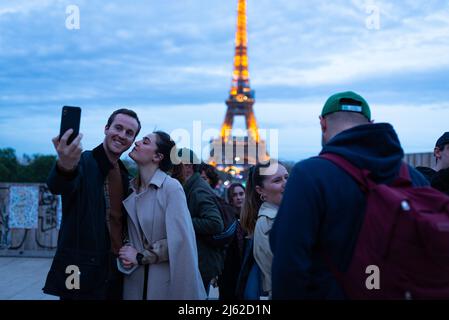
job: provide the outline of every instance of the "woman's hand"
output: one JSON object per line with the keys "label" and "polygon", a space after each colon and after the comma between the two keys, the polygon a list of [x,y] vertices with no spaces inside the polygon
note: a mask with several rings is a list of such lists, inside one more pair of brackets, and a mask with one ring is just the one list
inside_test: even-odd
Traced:
{"label": "woman's hand", "polygon": [[127,260],[122,259],[121,261],[124,268],[127,269],[131,269],[134,265],[133,263]]}
{"label": "woman's hand", "polygon": [[129,246],[124,246],[120,249],[119,254],[119,258],[122,259],[122,260],[125,265],[130,263],[136,265],[138,264],[136,259],[137,251],[134,247],[127,245]]}

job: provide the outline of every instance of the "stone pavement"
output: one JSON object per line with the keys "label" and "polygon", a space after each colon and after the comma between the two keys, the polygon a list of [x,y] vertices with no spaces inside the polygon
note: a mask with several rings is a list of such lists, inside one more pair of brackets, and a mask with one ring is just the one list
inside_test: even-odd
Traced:
{"label": "stone pavement", "polygon": [[[0,257],[0,300],[57,300],[60,298],[53,296],[44,294],[41,290],[45,282],[46,276],[51,264],[52,259],[48,258],[5,257]],[[210,299],[215,301],[218,297],[218,289],[210,287]]]}
{"label": "stone pavement", "polygon": [[46,276],[51,264],[52,259],[44,258],[5,257],[0,257],[0,300],[57,300],[58,298],[53,296],[44,294],[41,290],[44,284]]}

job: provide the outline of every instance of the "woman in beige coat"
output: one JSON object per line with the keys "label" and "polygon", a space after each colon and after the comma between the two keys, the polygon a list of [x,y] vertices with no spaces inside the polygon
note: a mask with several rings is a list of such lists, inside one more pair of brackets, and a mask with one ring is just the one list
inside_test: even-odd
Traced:
{"label": "woman in beige coat", "polygon": [[183,188],[178,181],[172,178],[166,173],[171,167],[170,153],[175,144],[166,133],[158,131],[148,135],[135,143],[135,147],[129,155],[138,165],[139,173],[137,178],[131,181],[132,194],[123,202],[128,214],[127,222],[129,243],[121,248],[119,257],[125,270],[135,268],[129,275],[125,274],[124,283],[123,298],[135,300],[145,299],[152,300],[186,300],[205,299],[206,295],[199,271],[197,249],[194,231]]}
{"label": "woman in beige coat", "polygon": [[280,205],[288,176],[286,168],[280,163],[273,160],[268,165],[258,164],[250,168],[245,194],[245,200],[241,215],[241,222],[243,227],[253,239],[253,252],[254,258],[262,273],[262,283],[263,291],[268,293],[271,300],[271,270],[273,255],[270,248],[269,239],[269,235]]}

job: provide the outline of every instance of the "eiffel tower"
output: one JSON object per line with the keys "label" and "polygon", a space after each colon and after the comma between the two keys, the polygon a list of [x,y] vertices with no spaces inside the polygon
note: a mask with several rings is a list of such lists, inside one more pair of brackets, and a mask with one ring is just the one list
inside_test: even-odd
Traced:
{"label": "eiffel tower", "polygon": [[[269,158],[266,151],[266,142],[260,138],[257,124],[253,109],[255,101],[255,92],[250,88],[249,79],[247,45],[247,31],[246,0],[238,0],[237,16],[237,29],[235,39],[235,50],[233,75],[231,88],[228,99],[226,101],[227,109],[224,121],[220,131],[220,137],[211,141],[211,157],[208,162],[216,166],[224,171],[232,170],[231,173],[238,173],[242,170],[260,161],[268,161]],[[247,136],[239,137],[232,136],[233,123],[236,116],[244,116],[246,125]]]}

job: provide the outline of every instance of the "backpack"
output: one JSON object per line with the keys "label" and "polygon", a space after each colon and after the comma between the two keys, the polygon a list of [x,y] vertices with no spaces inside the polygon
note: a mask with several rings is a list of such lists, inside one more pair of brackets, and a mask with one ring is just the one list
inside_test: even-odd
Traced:
{"label": "backpack", "polygon": [[238,300],[260,300],[260,297],[266,293],[263,292],[262,279],[262,273],[254,257],[253,252],[253,238],[249,239],[246,239],[243,262],[240,271],[237,282],[236,290],[235,294]]}
{"label": "backpack", "polygon": [[377,184],[371,180],[369,171],[358,168],[340,156],[333,154],[322,154],[320,157],[331,161],[351,176],[358,184],[366,195],[366,206],[364,219],[349,267],[344,273],[337,271],[326,258],[328,265],[347,296],[352,299],[449,299],[449,196],[429,187],[413,187],[407,164],[402,163],[398,177],[390,184]]}
{"label": "backpack", "polygon": [[212,235],[204,235],[203,238],[210,246],[222,248],[227,248],[234,238],[237,228],[238,222],[237,217],[237,213],[236,208],[231,205],[224,200],[220,197],[215,195],[215,202],[220,212],[221,217],[224,225],[224,229],[221,233]]}

